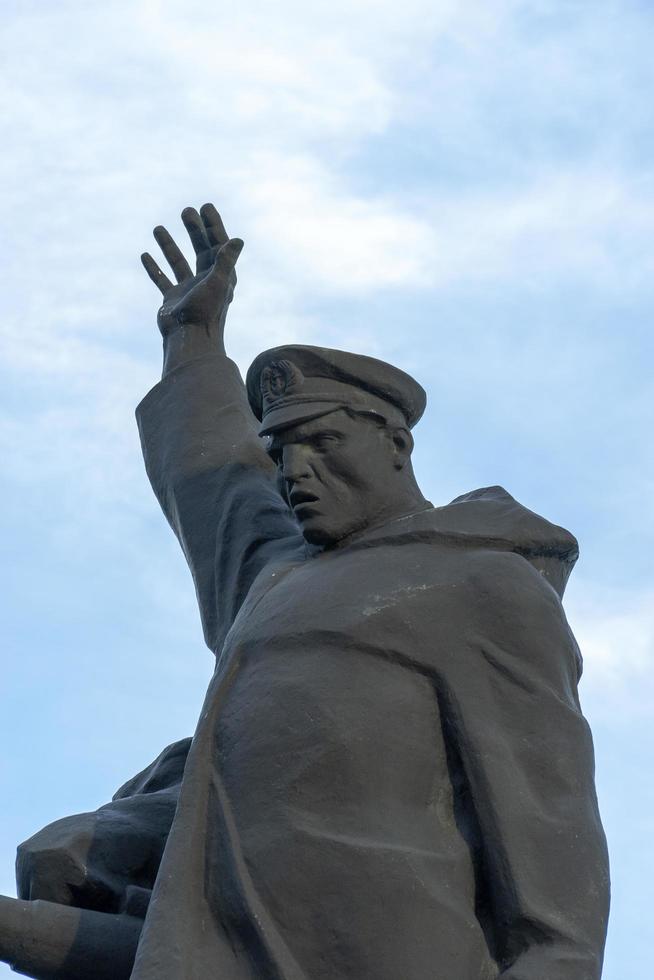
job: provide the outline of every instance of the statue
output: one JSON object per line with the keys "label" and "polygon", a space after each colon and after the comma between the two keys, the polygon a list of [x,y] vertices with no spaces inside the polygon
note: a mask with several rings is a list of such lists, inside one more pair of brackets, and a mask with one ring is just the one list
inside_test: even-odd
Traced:
{"label": "statue", "polygon": [[198,258],[196,274],[163,226],[153,232],[174,275],[174,283],[146,253],[141,260],[164,297],[157,320],[164,340],[164,376],[136,410],[146,466],[155,494],[182,547],[194,578],[206,641],[217,660],[195,736],[170,747],[98,812],[58,821],[21,846],[18,860],[19,898],[0,901],[0,956],[33,978],[191,980],[599,980],[608,908],[608,865],[594,789],[592,741],[578,703],[579,653],[560,602],[578,548],[572,535],[524,508],[501,488],[486,488],[436,508],[422,496],[411,467],[412,428],[425,408],[425,393],[415,380],[391,365],[355,353],[292,345],[260,353],[243,383],[222,342],[242,241],[229,238],[213,205],[181,215]]}

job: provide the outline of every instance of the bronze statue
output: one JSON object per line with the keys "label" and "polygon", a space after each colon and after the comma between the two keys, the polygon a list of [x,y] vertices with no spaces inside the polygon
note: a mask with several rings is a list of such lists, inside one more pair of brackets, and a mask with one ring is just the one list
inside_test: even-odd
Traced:
{"label": "bronze statue", "polygon": [[182,980],[599,980],[608,905],[608,860],[594,792],[592,741],[576,695],[582,661],[560,603],[578,549],[573,536],[522,507],[500,487],[483,489],[436,508],[420,492],[411,467],[412,429],[426,405],[419,383],[392,366],[360,355],[308,346],[284,346],[257,356],[245,384],[224,351],[223,332],[242,241],[229,238],[213,205],[181,215],[197,255],[195,274],[164,227],[153,232],[176,279],[173,283],[147,253],[142,264],[164,296],[157,320],[164,339],[164,376],[136,410],[147,473],[193,572],[206,642],[217,663],[194,738],[171,747],[96,814],[68,818],[39,833],[19,849],[19,899],[0,904],[0,955],[34,977]]}

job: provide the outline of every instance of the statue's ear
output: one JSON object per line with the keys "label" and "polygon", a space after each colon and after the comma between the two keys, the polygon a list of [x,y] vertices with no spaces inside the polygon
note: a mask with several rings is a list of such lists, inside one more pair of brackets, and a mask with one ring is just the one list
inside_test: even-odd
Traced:
{"label": "statue's ear", "polygon": [[402,469],[410,459],[414,445],[414,441],[411,433],[406,427],[397,427],[392,430],[390,435],[393,444],[394,458],[394,464],[397,469]]}

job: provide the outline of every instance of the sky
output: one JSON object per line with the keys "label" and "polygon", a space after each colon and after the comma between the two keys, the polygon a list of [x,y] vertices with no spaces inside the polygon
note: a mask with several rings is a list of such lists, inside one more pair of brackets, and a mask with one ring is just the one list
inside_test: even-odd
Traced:
{"label": "sky", "polygon": [[651,975],[649,906],[654,865],[654,793],[651,780],[654,637],[654,467],[650,448],[654,417],[652,311],[654,260],[654,130],[652,116],[654,6],[645,0],[403,0],[345,0],[234,4],[138,0],[102,3],[4,1],[0,37],[2,147],[0,375],[2,657],[0,891],[12,895],[15,845],[59,816],[96,808],[170,742],[192,733],[212,667],[185,562],[146,482],[132,411],[160,376],[161,354],[155,316],[159,297],[138,262],[158,222],[185,241],[179,212],[213,199],[230,234],[246,240],[227,330],[227,349],[244,371],[259,350],[290,341],[339,347],[384,358],[412,373],[429,392],[427,414],[416,430],[416,471],[425,495],[438,504],[475,488],[500,484],[527,506],[578,535],[582,555],[566,592],[566,611],[586,659],[580,694],[595,736],[598,792],[612,859],[613,903],[604,979],[645,980]]}

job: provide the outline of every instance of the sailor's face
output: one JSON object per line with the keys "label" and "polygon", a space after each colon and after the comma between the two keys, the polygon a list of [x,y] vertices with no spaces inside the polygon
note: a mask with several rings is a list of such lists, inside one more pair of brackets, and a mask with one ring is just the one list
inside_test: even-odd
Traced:
{"label": "sailor's face", "polygon": [[376,522],[388,505],[389,487],[394,467],[393,443],[385,427],[365,416],[352,416],[340,409],[319,418],[278,431],[271,437],[268,450],[279,469],[288,500],[307,540],[314,545],[329,546]]}

